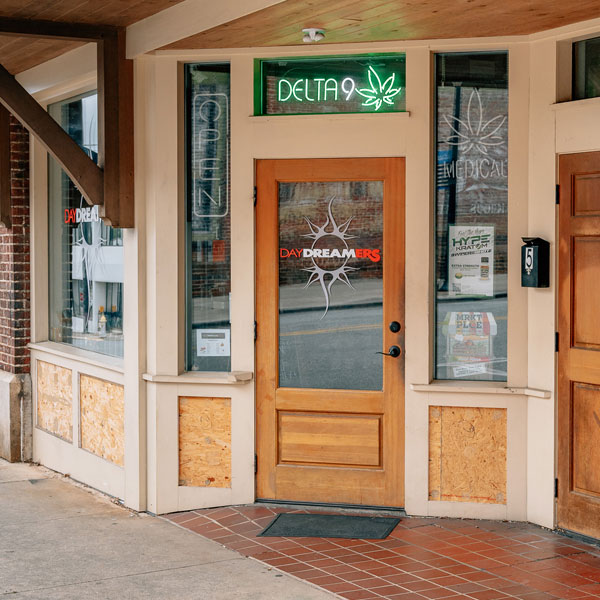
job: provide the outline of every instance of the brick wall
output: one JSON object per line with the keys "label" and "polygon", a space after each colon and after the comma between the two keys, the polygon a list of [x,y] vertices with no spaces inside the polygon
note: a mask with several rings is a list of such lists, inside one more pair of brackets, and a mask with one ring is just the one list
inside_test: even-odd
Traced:
{"label": "brick wall", "polygon": [[29,237],[30,233],[29,212],[29,133],[11,116],[10,134],[11,150],[11,208],[12,228],[8,229],[0,225],[0,370],[15,374],[28,373],[30,368],[30,360],[27,345],[30,340],[30,270]]}

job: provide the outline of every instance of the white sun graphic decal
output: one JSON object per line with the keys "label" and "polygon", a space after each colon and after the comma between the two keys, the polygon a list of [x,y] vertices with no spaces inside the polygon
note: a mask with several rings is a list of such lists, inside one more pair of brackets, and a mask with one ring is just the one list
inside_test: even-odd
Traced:
{"label": "white sun graphic decal", "polygon": [[467,110],[467,120],[465,121],[454,116],[444,115],[444,119],[453,132],[445,142],[458,147],[466,153],[474,147],[486,156],[489,148],[504,144],[505,140],[498,132],[507,119],[506,115],[498,115],[489,120],[484,122],[482,102],[478,89],[474,89],[469,98]]}
{"label": "white sun graphic decal", "polygon": [[[341,265],[331,269],[324,268],[317,263],[314,257],[311,257],[313,267],[302,269],[309,272],[310,276],[305,288],[318,281],[322,289],[325,299],[325,311],[321,317],[321,320],[327,313],[329,308],[331,295],[331,288],[336,281],[340,281],[349,287],[354,289],[347,276],[349,272],[358,270],[358,268],[347,266],[350,256],[346,256]],[[319,240],[328,236],[336,238],[341,242],[345,249],[348,249],[347,240],[357,237],[346,233],[349,226],[352,220],[352,217],[339,226],[332,215],[332,205],[336,196],[329,198],[327,219],[322,226],[318,226],[305,216],[305,219],[310,227],[311,233],[301,236],[313,239],[311,249],[314,249]]]}

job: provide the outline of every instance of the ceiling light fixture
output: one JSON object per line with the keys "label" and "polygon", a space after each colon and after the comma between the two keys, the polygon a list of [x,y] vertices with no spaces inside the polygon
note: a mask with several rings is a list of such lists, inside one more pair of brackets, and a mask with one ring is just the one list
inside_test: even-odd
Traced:
{"label": "ceiling light fixture", "polygon": [[301,31],[304,33],[303,40],[304,43],[309,43],[321,41],[325,36],[324,30],[317,28],[306,28]]}

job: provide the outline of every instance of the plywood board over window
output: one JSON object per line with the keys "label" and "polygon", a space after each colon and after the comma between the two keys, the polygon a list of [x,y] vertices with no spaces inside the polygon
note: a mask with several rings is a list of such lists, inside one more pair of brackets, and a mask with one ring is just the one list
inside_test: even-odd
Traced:
{"label": "plywood board over window", "polygon": [[73,437],[72,370],[38,360],[37,365],[37,426],[42,429],[68,442],[72,442]]}
{"label": "plywood board over window", "polygon": [[231,398],[206,398],[180,397],[179,402],[179,486],[231,488]]}
{"label": "plywood board over window", "polygon": [[429,500],[506,504],[506,469],[507,423],[506,409],[486,408],[431,406],[429,410]]}
{"label": "plywood board over window", "polygon": [[81,448],[86,450],[119,466],[124,466],[124,390],[123,386],[85,375],[80,375],[80,408]]}

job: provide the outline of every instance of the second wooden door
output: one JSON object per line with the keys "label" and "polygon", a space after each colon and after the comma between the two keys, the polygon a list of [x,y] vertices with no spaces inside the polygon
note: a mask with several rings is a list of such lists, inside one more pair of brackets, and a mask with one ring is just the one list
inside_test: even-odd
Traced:
{"label": "second wooden door", "polygon": [[598,299],[600,292],[600,152],[562,155],[559,162],[560,184],[559,231],[559,314],[558,397],[558,502],[557,519],[559,527],[600,539],[600,313]]}

